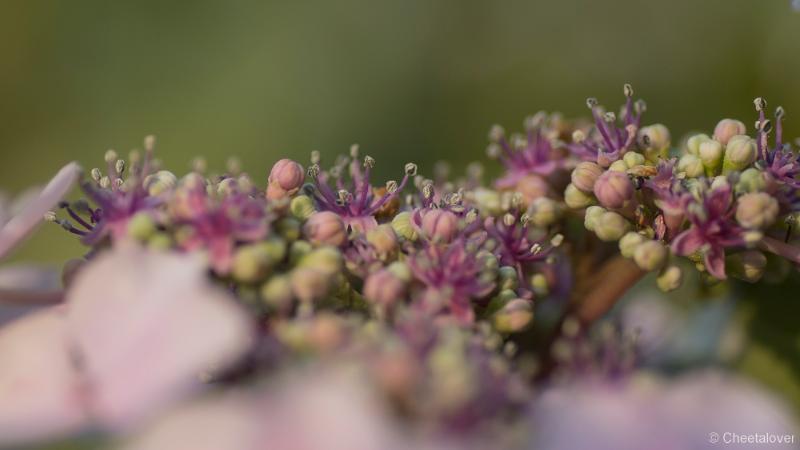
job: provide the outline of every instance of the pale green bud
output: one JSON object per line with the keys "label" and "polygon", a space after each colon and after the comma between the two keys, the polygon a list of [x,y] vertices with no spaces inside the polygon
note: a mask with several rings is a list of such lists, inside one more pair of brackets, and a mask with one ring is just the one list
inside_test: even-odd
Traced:
{"label": "pale green bud", "polygon": [[168,250],[172,248],[174,243],[172,237],[166,233],[161,232],[157,232],[152,235],[148,238],[147,244],[148,248],[155,250]]}
{"label": "pale green bud", "polygon": [[260,292],[261,296],[266,304],[280,310],[284,310],[290,307],[293,298],[291,285],[289,276],[285,275],[274,275],[267,282],[262,285]]}
{"label": "pale green bud", "polygon": [[770,195],[762,192],[756,192],[742,195],[738,198],[736,212],[736,219],[739,224],[746,228],[753,229],[763,229],[768,227],[774,223],[779,213],[779,205],[776,199]]}
{"label": "pale green bud", "polygon": [[645,144],[644,153],[647,160],[654,162],[661,158],[667,157],[671,141],[670,133],[667,127],[662,124],[656,124],[644,127],[639,132],[639,140]]}
{"label": "pale green bud", "polygon": [[657,287],[664,292],[670,292],[680,287],[682,280],[682,270],[677,265],[669,265],[662,270],[656,280]]}
{"label": "pale green bud", "polygon": [[731,171],[739,171],[744,169],[755,161],[757,153],[757,149],[755,140],[745,135],[739,135],[731,137],[726,147],[723,164],[723,173],[727,173]]}
{"label": "pale green bud", "polygon": [[410,282],[412,275],[410,269],[406,263],[399,261],[395,261],[387,266],[387,270],[391,272],[399,279],[405,282]]}
{"label": "pale green bud", "polygon": [[701,160],[699,157],[692,154],[685,154],[680,159],[678,163],[678,171],[685,173],[686,177],[695,178],[703,176],[705,172],[705,169]]}
{"label": "pale green bud", "polygon": [[326,274],[333,275],[340,271],[343,263],[343,259],[341,254],[336,248],[329,246],[323,246],[313,250],[301,258],[297,267],[309,267]]}
{"label": "pale green bud", "polygon": [[531,287],[535,294],[543,297],[549,295],[549,285],[546,275],[539,273],[537,273],[531,276],[530,281]]}
{"label": "pale green bud", "polygon": [[564,199],[566,205],[570,208],[577,209],[584,208],[592,204],[594,200],[593,195],[585,193],[581,191],[571,183],[570,183],[565,190]]}
{"label": "pale green bud", "polygon": [[290,283],[294,296],[303,302],[309,302],[323,299],[330,290],[332,283],[335,274],[326,273],[311,267],[297,267],[290,272]]}
{"label": "pale green bud", "polygon": [[545,197],[541,197],[534,200],[531,205],[529,212],[530,222],[537,227],[544,228],[554,223],[559,219],[561,211],[558,204],[552,199]]}
{"label": "pale green bud", "polygon": [[290,203],[290,213],[296,218],[303,221],[316,212],[313,200],[309,197],[305,195],[298,195],[292,199]]}
{"label": "pale green bud", "polygon": [[686,145],[688,153],[696,156],[700,156],[700,145],[704,142],[711,140],[709,136],[705,134],[698,134],[692,136],[688,138]]}
{"label": "pale green bud", "polygon": [[645,156],[639,153],[635,152],[627,152],[623,157],[624,162],[629,169],[637,166],[644,165],[646,161]]}
{"label": "pale green bud", "polygon": [[405,211],[397,214],[392,220],[391,225],[396,234],[410,241],[414,241],[418,238],[417,233],[411,222],[411,212]]}
{"label": "pale green bud", "polygon": [[649,271],[655,270],[661,267],[666,262],[668,255],[668,250],[663,244],[658,241],[652,240],[647,240],[636,247],[633,254],[633,258],[636,263],[642,270]]}
{"label": "pale green bud", "polygon": [[732,119],[722,119],[715,128],[714,133],[714,138],[725,146],[728,143],[732,137],[739,135],[745,135],[747,131],[745,124],[740,121]]}
{"label": "pale green bud", "polygon": [[289,260],[292,265],[296,264],[306,255],[312,251],[313,247],[308,241],[299,240],[292,242],[290,247],[289,254]]}
{"label": "pale green bud", "polygon": [[715,140],[709,140],[701,143],[699,147],[699,157],[705,169],[706,176],[712,176],[717,173],[721,165],[724,151],[723,150],[723,145],[719,142]]}
{"label": "pale green bud", "polygon": [[127,225],[127,232],[130,237],[139,241],[146,241],[157,231],[157,227],[153,218],[148,213],[142,212],[138,212],[129,221]]}
{"label": "pale green bud", "polygon": [[300,238],[302,231],[302,226],[300,222],[296,219],[289,217],[285,217],[278,221],[275,226],[276,231],[284,238],[289,241],[294,241]]}
{"label": "pale green bud", "polygon": [[484,188],[478,188],[470,193],[473,201],[479,210],[487,215],[494,216],[501,214],[503,211],[502,198],[499,192]]}
{"label": "pale green bud", "polygon": [[617,213],[608,211],[601,214],[594,225],[594,231],[600,240],[609,242],[618,240],[629,231],[631,225],[625,218]]}
{"label": "pale green bud", "polygon": [[766,189],[766,181],[763,172],[755,168],[750,167],[741,172],[739,179],[736,185],[736,190],[739,192],[758,192]]}
{"label": "pale green bud", "polygon": [[172,189],[177,185],[178,181],[176,176],[171,172],[164,170],[162,170],[147,176],[144,180],[144,185],[148,192],[152,196],[156,196]]}
{"label": "pale green bud", "polygon": [[585,228],[591,231],[594,231],[596,224],[598,220],[606,211],[605,209],[599,206],[589,206],[586,210],[585,214],[584,221]]}
{"label": "pale green bud", "polygon": [[639,233],[635,232],[628,232],[620,239],[619,244],[620,251],[621,255],[627,258],[632,258],[635,250],[641,244],[646,240],[646,237]]}
{"label": "pale green bud", "polygon": [[726,256],[726,273],[736,278],[753,283],[759,281],[764,274],[767,264],[767,258],[762,252],[751,250]]}
{"label": "pale green bud", "polygon": [[571,174],[571,180],[573,185],[580,190],[587,193],[593,192],[594,186],[597,179],[604,171],[599,165],[593,162],[588,162],[584,161],[577,165]]}
{"label": "pale green bud", "polygon": [[498,269],[499,287],[502,289],[515,290],[518,286],[518,278],[517,273],[515,268],[510,266],[503,266]]}
{"label": "pale green bud", "polygon": [[231,270],[232,277],[237,281],[245,283],[254,283],[263,279],[268,275],[272,267],[272,263],[267,255],[262,248],[257,245],[249,245],[238,248],[234,255]]}
{"label": "pale green bud", "polygon": [[502,333],[512,333],[521,331],[531,323],[534,315],[533,308],[530,301],[517,298],[510,301],[492,316],[492,321],[495,328]]}
{"label": "pale green bud", "polygon": [[710,188],[712,191],[715,190],[729,187],[731,185],[730,184],[726,176],[720,176],[722,175],[714,177],[711,183]]}
{"label": "pale green bud", "polygon": [[628,169],[628,165],[622,160],[617,160],[612,163],[609,167],[609,171],[621,172],[625,173]]}

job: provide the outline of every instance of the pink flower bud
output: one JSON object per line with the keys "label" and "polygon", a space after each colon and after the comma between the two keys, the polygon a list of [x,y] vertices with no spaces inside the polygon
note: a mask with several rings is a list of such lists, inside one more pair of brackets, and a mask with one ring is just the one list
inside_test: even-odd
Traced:
{"label": "pink flower bud", "polygon": [[369,275],[366,280],[364,286],[364,295],[367,299],[383,305],[389,305],[404,296],[406,288],[405,283],[397,276],[387,269],[382,269]]}
{"label": "pink flower bud", "polygon": [[726,146],[731,137],[738,135],[745,135],[747,130],[745,124],[740,121],[732,119],[723,119],[716,125],[713,138],[724,145]]}
{"label": "pink flower bud", "polygon": [[373,246],[377,254],[382,257],[387,257],[392,255],[398,248],[397,236],[390,224],[382,224],[366,232],[366,240]]}
{"label": "pink flower bud", "polygon": [[332,276],[316,269],[307,267],[297,267],[290,274],[290,283],[292,291],[295,297],[304,302],[310,302],[324,298],[330,290],[332,282]]}
{"label": "pink flower bud", "polygon": [[522,194],[524,203],[527,205],[531,204],[536,199],[546,197],[550,194],[550,187],[546,181],[541,177],[537,175],[527,175],[518,181],[515,187],[516,191]]}
{"label": "pink flower bud", "polygon": [[308,240],[317,245],[329,245],[339,247],[346,243],[347,239],[347,234],[344,222],[340,216],[330,211],[323,211],[312,214],[304,225],[303,230]]}
{"label": "pink flower bud", "polygon": [[571,175],[572,184],[577,188],[585,193],[589,193],[593,192],[595,183],[600,175],[603,174],[603,169],[598,164],[591,162],[581,162],[576,166]]}
{"label": "pink flower bud", "polygon": [[281,159],[275,163],[270,172],[267,193],[268,198],[280,198],[286,195],[291,195],[297,192],[302,185],[304,181],[305,176],[303,168],[300,164],[290,159]]}
{"label": "pink flower bud", "polygon": [[421,225],[423,234],[430,239],[444,242],[448,242],[452,240],[458,230],[458,217],[450,211],[439,209],[434,209],[426,212],[422,218]]}
{"label": "pink flower bud", "polygon": [[633,197],[634,191],[634,187],[627,174],[615,171],[605,171],[597,180],[594,186],[594,192],[600,204],[608,208],[616,209],[624,207],[627,202]]}

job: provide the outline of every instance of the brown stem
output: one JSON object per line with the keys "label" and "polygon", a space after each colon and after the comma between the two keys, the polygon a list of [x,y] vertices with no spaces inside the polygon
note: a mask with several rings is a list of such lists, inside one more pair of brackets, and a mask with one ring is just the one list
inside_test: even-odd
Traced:
{"label": "brown stem", "polygon": [[761,240],[759,244],[762,249],[782,257],[797,264],[800,264],[800,248],[774,238],[765,235]]}
{"label": "brown stem", "polygon": [[4,289],[0,288],[0,305],[22,305],[37,306],[50,305],[59,303],[63,300],[64,294],[62,291],[32,291],[9,289]]}

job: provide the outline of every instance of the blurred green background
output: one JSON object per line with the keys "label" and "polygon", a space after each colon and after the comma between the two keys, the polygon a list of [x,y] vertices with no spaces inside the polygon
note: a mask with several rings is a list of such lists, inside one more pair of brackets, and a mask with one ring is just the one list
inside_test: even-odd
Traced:
{"label": "blurred green background", "polygon": [[[622,83],[630,82],[649,105],[646,122],[664,122],[673,130],[673,141],[691,130],[711,130],[720,118],[728,116],[754,123],[753,98],[760,95],[787,108],[789,136],[800,133],[800,14],[792,11],[788,0],[583,0],[529,1],[407,0],[392,2],[361,0],[281,2],[166,1],[3,1],[0,25],[0,189],[14,192],[45,180],[70,159],[88,168],[101,164],[103,152],[111,147],[124,154],[151,132],[159,137],[158,155],[175,173],[187,169],[193,156],[206,156],[212,168],[222,168],[228,156],[238,156],[255,180],[263,182],[273,161],[286,155],[306,162],[309,151],[319,149],[330,160],[355,142],[378,160],[377,173],[390,179],[400,176],[405,161],[419,162],[422,172],[430,174],[434,160],[449,159],[458,167],[483,157],[488,127],[496,122],[518,130],[525,115],[540,110],[559,110],[570,116],[585,115],[585,97],[594,96],[613,108],[622,102]],[[740,365],[800,404],[800,335],[786,302],[798,299],[796,290],[747,290],[746,310],[759,319],[754,343]],[[55,263],[83,252],[77,241],[57,227],[48,226],[18,251],[14,259]]]}

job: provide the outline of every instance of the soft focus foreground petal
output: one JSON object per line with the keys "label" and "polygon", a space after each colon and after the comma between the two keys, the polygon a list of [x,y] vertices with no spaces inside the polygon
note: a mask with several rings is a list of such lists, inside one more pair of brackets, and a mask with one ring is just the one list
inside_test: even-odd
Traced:
{"label": "soft focus foreground petal", "polygon": [[0,328],[0,446],[11,445],[27,441],[50,438],[78,429],[86,422],[84,397],[79,378],[73,368],[66,337],[66,323],[63,319],[63,311],[55,308],[49,308],[34,313]]}
{"label": "soft focus foreground petal", "polygon": [[201,385],[200,378],[202,374],[222,368],[236,360],[251,344],[252,325],[245,314],[226,293],[212,286],[206,279],[203,265],[191,256],[155,253],[132,247],[123,247],[100,256],[81,271],[67,295],[69,333],[81,351],[83,367],[92,389],[94,413],[102,423],[114,426],[125,426]]}
{"label": "soft focus foreground petal", "polygon": [[36,198],[32,200],[16,215],[0,228],[0,260],[4,257],[19,243],[42,221],[45,214],[54,208],[58,203],[70,190],[78,178],[81,172],[80,166],[76,163],[72,162],[63,167],[45,187]]}
{"label": "soft focus foreground petal", "polygon": [[62,297],[60,275],[54,268],[29,265],[0,266],[0,325],[4,320],[4,312],[8,309],[8,305],[37,305],[54,303]]}

